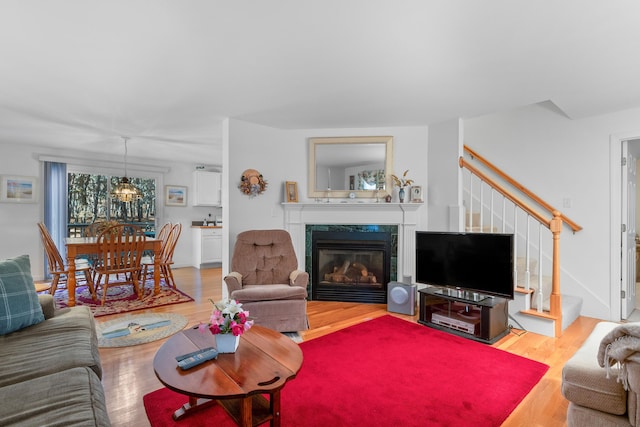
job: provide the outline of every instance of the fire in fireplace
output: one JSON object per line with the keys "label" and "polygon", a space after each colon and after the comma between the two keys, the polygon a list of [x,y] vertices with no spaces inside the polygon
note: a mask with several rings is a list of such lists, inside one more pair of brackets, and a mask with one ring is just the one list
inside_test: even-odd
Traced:
{"label": "fire in fireplace", "polygon": [[312,231],[312,259],[311,296],[312,300],[362,302],[369,303],[386,303],[387,291],[387,285],[390,281],[391,251],[391,234],[386,232]]}

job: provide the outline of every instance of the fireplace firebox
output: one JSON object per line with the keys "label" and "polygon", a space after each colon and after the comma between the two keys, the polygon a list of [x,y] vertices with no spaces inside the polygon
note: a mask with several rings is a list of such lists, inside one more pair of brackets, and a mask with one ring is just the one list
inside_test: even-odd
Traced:
{"label": "fireplace firebox", "polygon": [[386,303],[387,297],[387,285],[390,281],[391,259],[391,233],[382,232],[314,231],[312,231],[312,260],[311,295],[312,300],[357,302],[370,303]]}

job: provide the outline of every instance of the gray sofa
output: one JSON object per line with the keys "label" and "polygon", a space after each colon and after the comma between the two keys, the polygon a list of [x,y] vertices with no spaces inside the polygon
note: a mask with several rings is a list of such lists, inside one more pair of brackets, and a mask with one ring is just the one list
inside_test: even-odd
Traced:
{"label": "gray sofa", "polygon": [[579,350],[567,362],[563,368],[562,377],[562,394],[569,402],[567,414],[567,427],[580,426],[640,426],[640,364],[629,360],[625,364],[628,388],[626,391],[622,382],[618,380],[619,369],[618,365],[612,366],[609,378],[606,369],[599,364],[599,351],[602,341],[609,342],[613,330],[623,325],[611,322],[599,322]]}
{"label": "gray sofa", "polygon": [[88,307],[80,306],[55,311],[52,295],[37,295],[46,319],[37,324],[0,336],[0,426],[110,426],[101,379],[102,372],[98,350],[97,337],[93,317]]}

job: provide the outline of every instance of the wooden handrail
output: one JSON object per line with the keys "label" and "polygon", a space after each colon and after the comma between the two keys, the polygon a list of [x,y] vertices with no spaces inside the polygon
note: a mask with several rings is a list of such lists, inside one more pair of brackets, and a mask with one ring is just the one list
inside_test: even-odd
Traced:
{"label": "wooden handrail", "polygon": [[[464,144],[464,149],[471,157],[476,159],[501,178],[520,191],[541,206],[551,214],[558,210],[543,200],[527,188],[519,183],[469,147]],[[562,214],[563,223],[565,223],[575,232],[582,230],[582,227]]]}
{"label": "wooden handrail", "polygon": [[551,222],[552,218],[547,218],[521,199],[512,194],[512,193],[472,165],[462,157],[459,157],[459,163],[460,167],[465,167],[471,172],[479,177],[497,191],[504,197],[520,207],[527,213],[535,218],[536,220],[550,229]]}
{"label": "wooden handrail", "polygon": [[[511,201],[521,209],[533,217],[541,224],[548,228],[551,232],[553,236],[552,271],[552,286],[550,298],[550,306],[549,315],[554,321],[555,328],[554,332],[557,337],[562,334],[562,300],[560,288],[560,235],[564,221],[566,220],[559,211],[552,208],[547,204],[536,197],[532,197],[532,193],[500,171],[487,161],[478,156],[471,150],[465,146],[465,150],[477,158],[494,172],[545,208],[550,209],[551,218],[549,220],[542,214],[484,173],[471,164],[461,156],[459,159],[459,166],[467,169],[507,199]],[[575,232],[582,228],[576,225],[577,228],[571,227]]]}

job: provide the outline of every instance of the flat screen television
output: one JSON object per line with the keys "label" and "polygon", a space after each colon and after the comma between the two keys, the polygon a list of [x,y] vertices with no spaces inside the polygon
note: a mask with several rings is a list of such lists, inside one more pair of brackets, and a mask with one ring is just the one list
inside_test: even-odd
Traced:
{"label": "flat screen television", "polygon": [[458,288],[489,296],[496,296],[510,299],[514,299],[514,279],[513,238],[513,234],[491,233],[431,232],[419,231],[416,234],[416,282],[431,285],[449,288]]}

